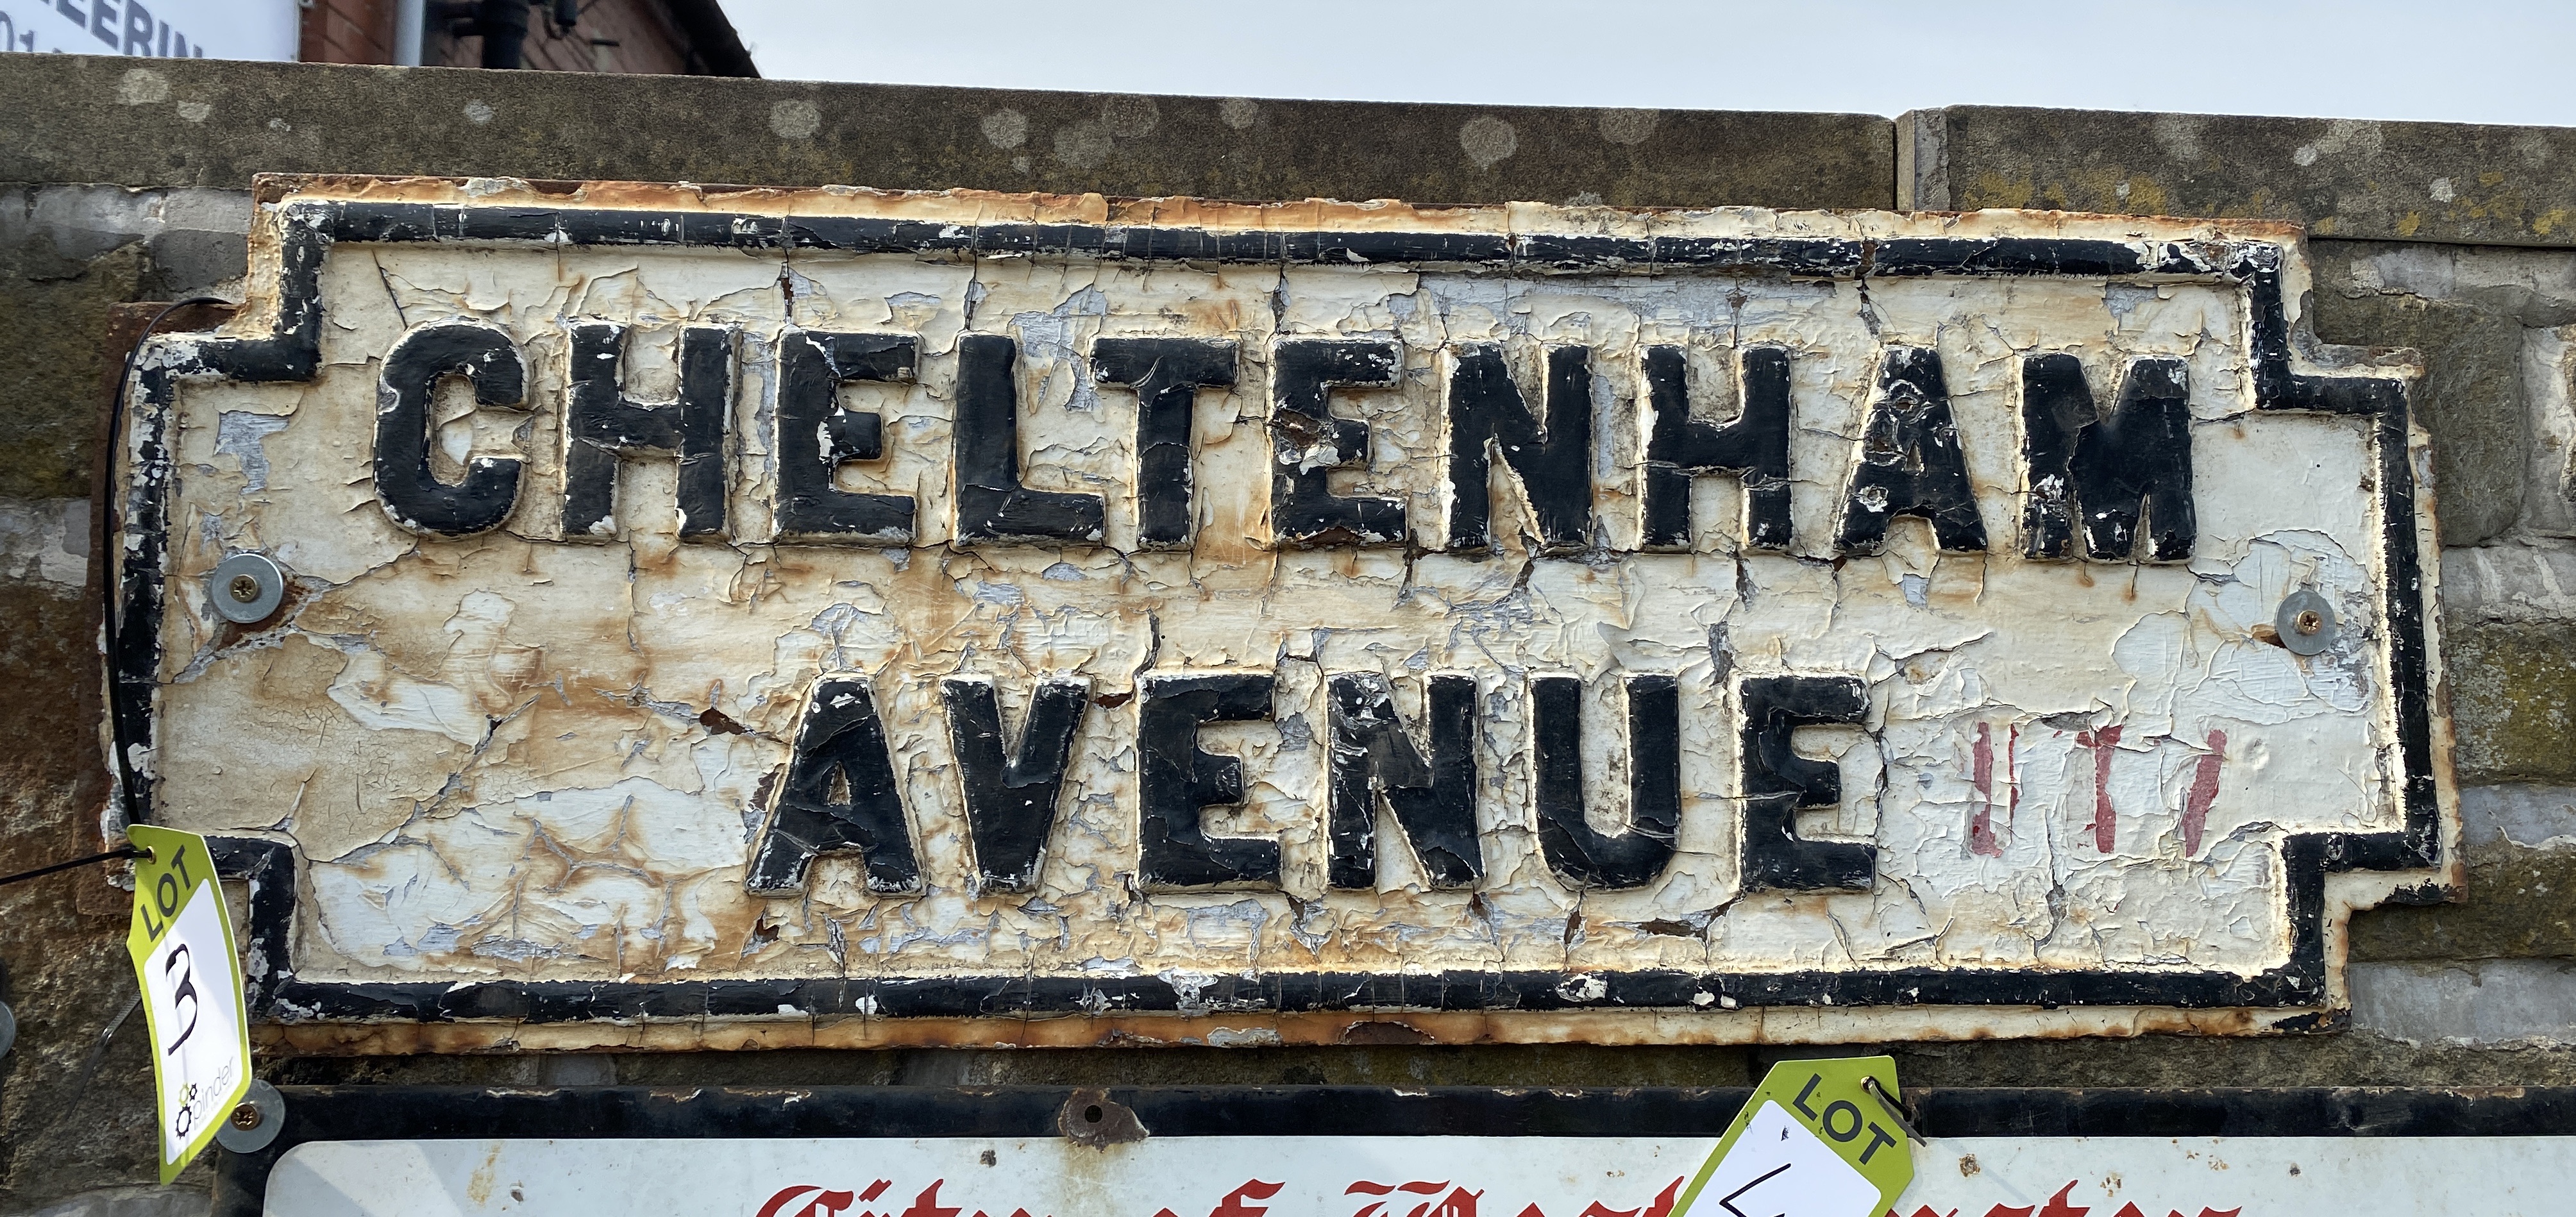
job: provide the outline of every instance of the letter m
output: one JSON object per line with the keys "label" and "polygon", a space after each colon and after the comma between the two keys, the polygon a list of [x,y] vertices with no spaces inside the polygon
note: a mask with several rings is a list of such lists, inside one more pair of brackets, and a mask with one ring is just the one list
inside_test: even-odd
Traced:
{"label": "letter m", "polygon": [[2085,558],[2095,561],[2181,562],[2190,558],[2197,533],[2192,492],[2190,417],[2186,364],[2175,358],[2138,359],[2127,369],[2115,408],[2106,416],[2098,410],[2078,358],[2064,353],[2025,359],[2023,416],[2029,492],[2024,524],[2024,553],[2035,559],[2073,558],[2073,539],[2080,523]]}

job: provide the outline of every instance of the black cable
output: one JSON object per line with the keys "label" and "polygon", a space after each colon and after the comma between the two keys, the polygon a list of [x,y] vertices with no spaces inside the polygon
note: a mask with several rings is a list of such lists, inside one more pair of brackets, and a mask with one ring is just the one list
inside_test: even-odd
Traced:
{"label": "black cable", "polygon": [[121,656],[122,630],[119,611],[121,582],[111,542],[122,499],[117,490],[120,451],[123,447],[122,416],[140,355],[152,334],[172,312],[188,306],[206,304],[229,305],[233,302],[207,294],[179,300],[162,308],[147,323],[126,354],[112,399],[108,427],[105,504],[93,525],[93,549],[99,555],[102,637],[107,675],[107,710],[117,782],[113,797],[120,824],[135,823],[132,799],[135,778],[119,700],[116,666]]}
{"label": "black cable", "polygon": [[11,884],[96,863],[132,858],[147,858],[152,856],[151,851],[140,846],[128,845],[117,849],[1,877],[0,886]]}

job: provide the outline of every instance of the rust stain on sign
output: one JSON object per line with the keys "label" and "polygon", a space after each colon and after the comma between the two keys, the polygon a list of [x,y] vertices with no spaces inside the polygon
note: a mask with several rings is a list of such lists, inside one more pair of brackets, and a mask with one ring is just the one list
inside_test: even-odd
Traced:
{"label": "rust stain on sign", "polygon": [[[306,1050],[919,1044],[1771,1041],[2288,1030],[2336,1025],[2344,914],[2453,882],[2445,728],[2433,699],[2432,546],[2409,364],[2308,342],[2297,232],[2284,226],[2071,216],[1481,208],[346,178],[265,183],[250,305],[228,333],[154,342],[125,435],[115,747],[149,816],[213,835],[262,882],[251,933],[265,1035]],[[251,551],[288,572],[282,606],[248,625],[217,612],[216,564]]]}

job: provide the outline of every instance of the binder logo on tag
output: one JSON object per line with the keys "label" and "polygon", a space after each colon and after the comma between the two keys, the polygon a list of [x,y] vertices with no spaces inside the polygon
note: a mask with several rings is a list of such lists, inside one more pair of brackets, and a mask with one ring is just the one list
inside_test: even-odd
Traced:
{"label": "binder logo on tag", "polygon": [[1863,1081],[1871,1078],[1891,1101],[1898,1096],[1893,1058],[1875,1057],[1782,1062],[1770,1070],[1675,1207],[1673,1217],[1870,1217],[1890,1207],[1913,1179],[1914,1168],[1906,1130]]}
{"label": "binder logo on tag", "polygon": [[133,844],[152,851],[149,859],[136,865],[134,911],[127,944],[140,981],[151,1038],[156,1083],[162,1183],[170,1183],[207,1144],[251,1086],[251,1068],[239,959],[220,890],[202,836],[174,830],[135,825],[126,834]]}

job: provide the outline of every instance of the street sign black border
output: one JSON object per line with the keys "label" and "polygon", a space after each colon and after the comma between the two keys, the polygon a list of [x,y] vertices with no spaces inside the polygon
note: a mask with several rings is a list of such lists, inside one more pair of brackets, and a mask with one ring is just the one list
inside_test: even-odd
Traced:
{"label": "street sign black border", "polygon": [[[333,244],[443,243],[467,247],[659,246],[738,250],[767,257],[787,250],[968,259],[995,255],[1298,265],[1402,264],[1520,273],[1731,274],[1814,280],[1925,277],[2194,281],[2233,286],[2245,294],[2256,408],[2348,415],[2372,420],[2383,526],[2383,604],[2403,774],[2398,832],[2289,834],[2280,841],[2291,944],[2284,964],[2252,975],[2217,970],[1865,969],[1776,973],[1461,971],[1428,974],[1287,972],[1218,979],[1187,994],[1159,977],[1033,977],[1023,973],[647,983],[543,981],[345,983],[301,980],[290,960],[296,860],[285,842],[239,837],[220,844],[232,874],[261,883],[247,935],[253,1013],[274,1022],[507,1020],[537,1022],[774,1018],[783,1006],[803,1017],[1026,1017],[1179,1012],[1186,1002],[1232,1012],[1665,1010],[1708,1013],[1741,1006],[2075,1006],[2316,1009],[2271,1023],[2273,1030],[2329,1030],[2344,1020],[2326,1005],[2326,876],[2335,872],[2432,870],[2442,862],[2422,573],[2406,382],[2385,375],[2294,372],[2292,350],[2319,367],[2338,354],[2292,332],[2282,300],[2286,246],[2276,241],[2036,238],[1630,237],[1442,232],[1228,231],[1172,226],[951,222],[696,211],[294,199],[276,206],[276,316],[266,337],[171,337],[155,340],[137,378],[121,517],[120,614],[109,692],[118,774],[140,815],[154,807],[153,776],[128,764],[127,742],[152,740],[173,467],[167,432],[178,383],[199,376],[249,383],[309,381],[320,365],[320,266]],[[2388,903],[2435,903],[2447,895],[2437,876],[2396,890]]]}
{"label": "street sign black border", "polygon": [[[214,1217],[257,1217],[273,1165],[296,1145],[317,1141],[501,1139],[1049,1137],[1062,1135],[1072,1101],[1123,1105],[1151,1136],[1716,1137],[1752,1094],[1751,1088],[1201,1087],[1079,1089],[1070,1087],[536,1088],[333,1086],[283,1088],[285,1125],[275,1142],[253,1154],[217,1153]],[[2516,1087],[2491,1090],[2382,1088],[2206,1089],[1917,1088],[1903,1095],[1925,1137],[2479,1137],[2576,1135],[2576,1087]]]}

